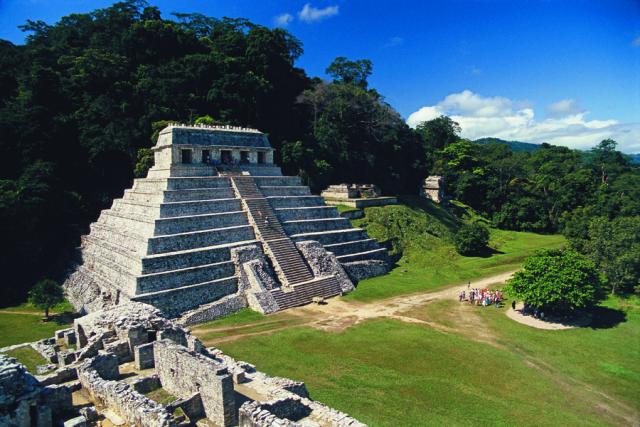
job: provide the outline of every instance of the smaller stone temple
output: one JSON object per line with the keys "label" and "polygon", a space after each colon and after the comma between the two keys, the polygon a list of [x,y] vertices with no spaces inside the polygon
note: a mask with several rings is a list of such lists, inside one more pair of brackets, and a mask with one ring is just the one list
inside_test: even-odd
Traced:
{"label": "smaller stone temple", "polygon": [[344,205],[356,208],[361,208],[373,206],[379,206],[393,204],[397,203],[397,197],[382,196],[379,187],[373,184],[342,184],[331,185],[320,194],[328,205]]}
{"label": "smaller stone temple", "polygon": [[429,176],[425,179],[420,192],[420,196],[431,200],[439,204],[445,201],[444,182],[443,176],[433,175]]}

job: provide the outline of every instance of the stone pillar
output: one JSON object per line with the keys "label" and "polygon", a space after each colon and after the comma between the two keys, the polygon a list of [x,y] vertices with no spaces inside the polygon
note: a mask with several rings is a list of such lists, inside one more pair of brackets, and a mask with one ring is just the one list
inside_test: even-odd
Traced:
{"label": "stone pillar", "polygon": [[231,152],[233,160],[239,162],[240,160],[240,150],[236,149],[233,149]]}
{"label": "stone pillar", "polygon": [[140,370],[152,368],[155,366],[154,357],[154,343],[149,343],[135,347],[134,352],[135,366],[137,370]]}
{"label": "stone pillar", "polygon": [[257,151],[253,150],[252,149],[249,153],[249,162],[254,164],[258,162],[258,156]]}
{"label": "stone pillar", "polygon": [[265,162],[268,164],[273,164],[274,160],[274,151],[272,150],[265,152]]}

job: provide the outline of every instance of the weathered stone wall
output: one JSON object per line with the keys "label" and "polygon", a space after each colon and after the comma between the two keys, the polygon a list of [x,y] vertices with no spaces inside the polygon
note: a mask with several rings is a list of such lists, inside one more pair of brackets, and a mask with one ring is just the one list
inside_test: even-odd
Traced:
{"label": "weathered stone wall", "polygon": [[100,374],[101,364],[105,361],[105,357],[100,356],[85,360],[78,368],[78,376],[81,384],[91,395],[93,400],[98,402],[102,405],[109,408],[125,419],[130,425],[154,427],[174,427],[175,423],[172,417],[163,406],[139,393],[126,383],[103,379]]}
{"label": "weathered stone wall", "polygon": [[389,263],[383,261],[373,260],[368,260],[366,261],[362,261],[350,262],[342,264],[345,270],[353,282],[358,282],[365,279],[385,274],[389,271]]}
{"label": "weathered stone wall", "polygon": [[302,241],[295,244],[307,261],[313,272],[315,277],[328,276],[334,276],[339,283],[343,294],[353,290],[354,286],[348,275],[340,264],[335,255],[327,251],[318,241]]}
{"label": "weathered stone wall", "polygon": [[203,356],[182,346],[177,345],[165,340],[155,342],[154,347],[155,368],[163,388],[168,392],[180,398],[188,398],[197,393],[200,394],[206,417],[222,426],[231,426],[236,424],[237,420],[233,382],[225,365]]}

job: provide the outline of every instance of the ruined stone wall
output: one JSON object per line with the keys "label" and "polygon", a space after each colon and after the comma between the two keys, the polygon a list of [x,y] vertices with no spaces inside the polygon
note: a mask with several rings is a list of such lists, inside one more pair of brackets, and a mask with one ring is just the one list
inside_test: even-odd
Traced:
{"label": "ruined stone wall", "polygon": [[237,423],[233,382],[225,365],[165,340],[155,342],[154,349],[155,369],[164,389],[168,392],[180,398],[188,398],[197,393],[200,394],[206,417],[222,426],[231,426]]}
{"label": "ruined stone wall", "polygon": [[297,247],[303,255],[311,268],[315,277],[328,276],[334,276],[339,283],[343,294],[354,290],[354,285],[334,254],[327,251],[318,241],[303,241],[295,243]]}
{"label": "ruined stone wall", "polygon": [[154,427],[175,427],[175,423],[170,415],[163,406],[139,393],[126,383],[122,382],[104,379],[100,374],[103,368],[102,364],[107,362],[105,356],[99,356],[95,358],[85,360],[78,368],[78,377],[83,387],[88,390],[94,400],[102,405],[111,409],[124,418],[130,425]]}

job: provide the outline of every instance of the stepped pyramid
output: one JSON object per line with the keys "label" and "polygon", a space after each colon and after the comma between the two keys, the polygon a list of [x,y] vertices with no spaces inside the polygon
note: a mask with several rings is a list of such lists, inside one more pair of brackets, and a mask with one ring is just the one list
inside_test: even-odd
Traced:
{"label": "stepped pyramid", "polygon": [[154,149],[155,164],[145,179],[136,179],[133,186],[91,225],[90,234],[82,237],[78,263],[65,283],[68,299],[81,311],[92,311],[128,301],[140,301],[156,306],[169,316],[186,318],[193,322],[216,318],[247,306],[263,312],[271,312],[309,303],[316,297],[331,297],[353,289],[353,282],[387,272],[387,250],[339,215],[334,207],[326,206],[322,197],[312,195],[297,177],[282,176],[280,168],[273,163],[273,151],[265,134],[253,129],[222,126],[189,126],[173,124],[161,131]]}

